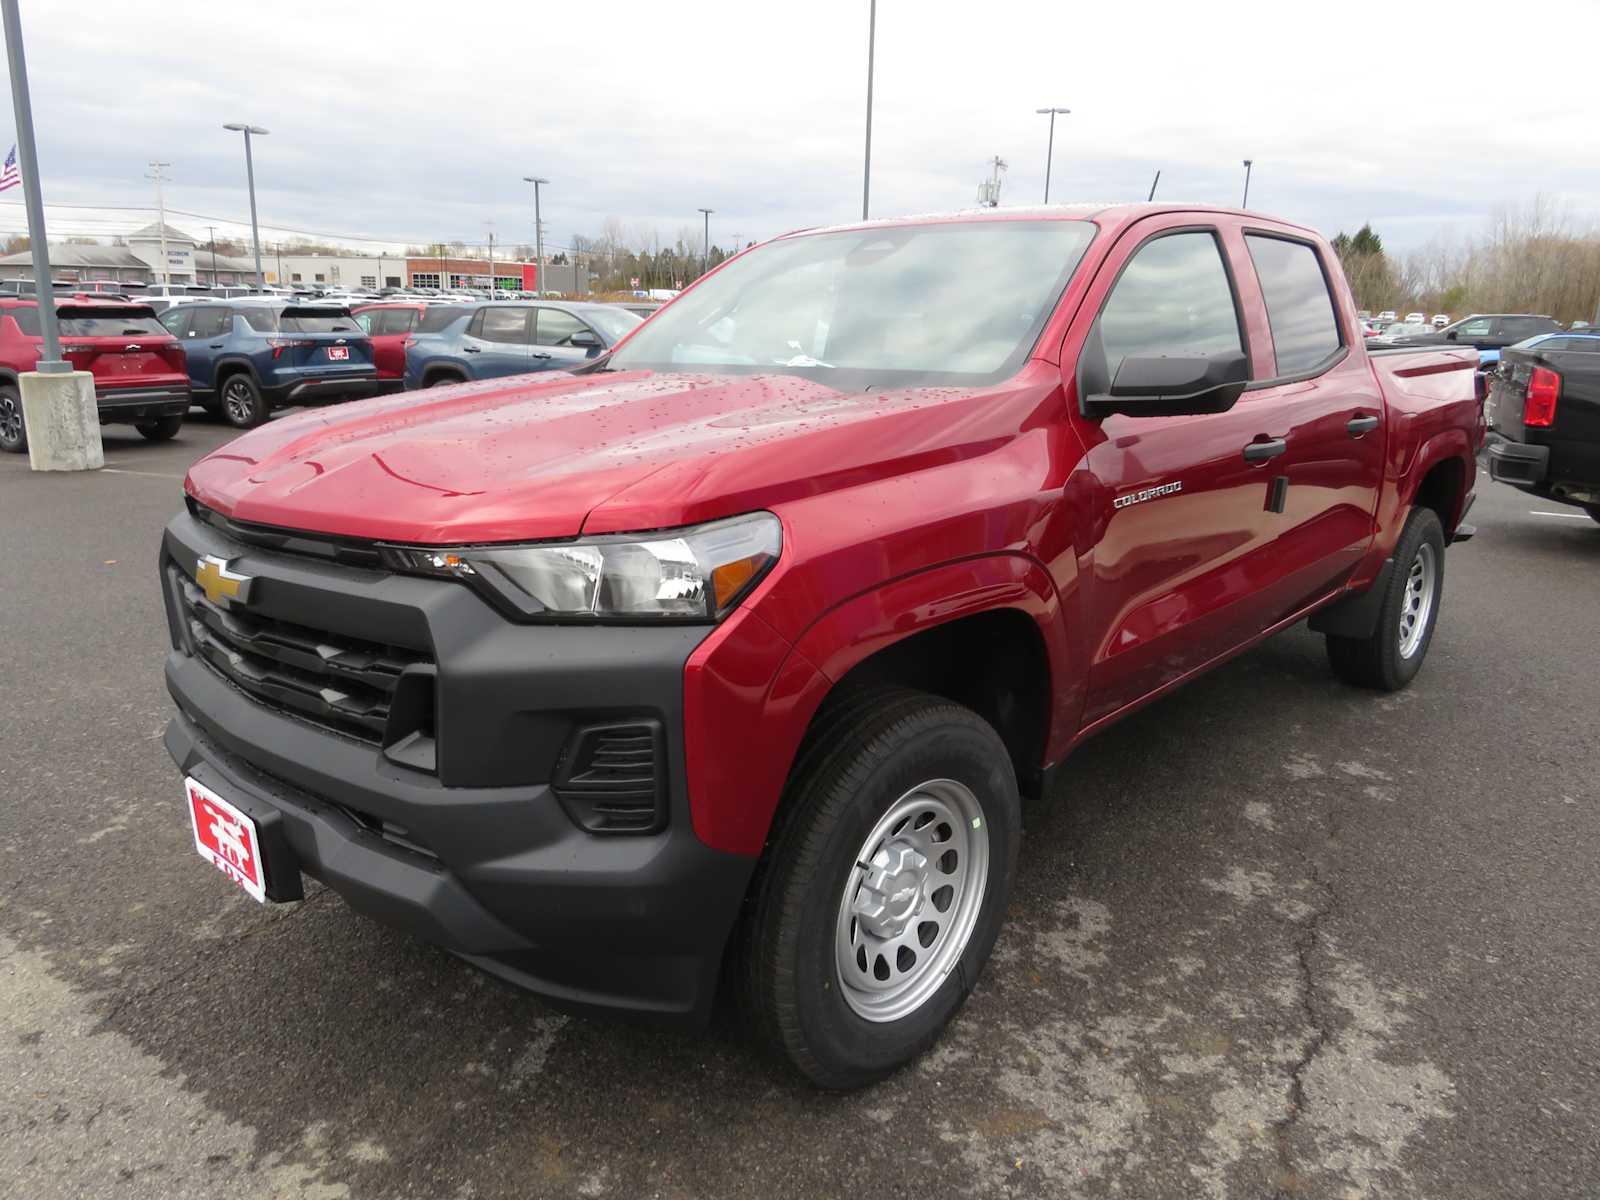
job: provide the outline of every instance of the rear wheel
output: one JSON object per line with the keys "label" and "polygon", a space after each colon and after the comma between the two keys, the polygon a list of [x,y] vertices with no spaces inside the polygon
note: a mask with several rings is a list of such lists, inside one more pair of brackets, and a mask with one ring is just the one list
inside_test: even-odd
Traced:
{"label": "rear wheel", "polygon": [[182,427],[184,418],[180,415],[171,415],[148,421],[138,422],[135,427],[142,436],[148,440],[158,442],[170,440],[176,436]]}
{"label": "rear wheel", "polygon": [[441,372],[430,376],[424,384],[425,389],[441,386],[447,386],[465,382],[464,377],[448,372]]}
{"label": "rear wheel", "polygon": [[246,372],[241,371],[227,377],[220,387],[220,397],[223,417],[233,426],[243,429],[255,427],[267,419],[268,407],[259,387],[253,377]]}
{"label": "rear wheel", "polygon": [[1395,550],[1395,570],[1388,579],[1375,630],[1366,639],[1327,635],[1327,652],[1333,671],[1350,684],[1383,690],[1397,690],[1407,685],[1420,670],[1436,625],[1442,599],[1444,564],[1444,535],[1438,516],[1432,509],[1416,508],[1409,516]]}
{"label": "rear wheel", "polygon": [[27,441],[20,395],[15,385],[0,385],[0,451],[20,453],[27,451]]}
{"label": "rear wheel", "polygon": [[1003,919],[1018,849],[1020,816],[1016,781],[1008,752],[994,729],[968,709],[924,693],[895,689],[847,698],[824,714],[791,776],[784,818],[760,869],[744,938],[744,998],[757,1035],[813,1082],[832,1089],[859,1087],[883,1078],[930,1047],[969,994],[989,956]]}

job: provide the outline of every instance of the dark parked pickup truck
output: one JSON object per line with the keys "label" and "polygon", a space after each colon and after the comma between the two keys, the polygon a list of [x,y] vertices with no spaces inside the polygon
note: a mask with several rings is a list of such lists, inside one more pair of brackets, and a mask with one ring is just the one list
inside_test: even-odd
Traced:
{"label": "dark parked pickup truck", "polygon": [[260,900],[293,900],[310,874],[366,912],[562,1004],[686,1022],[706,1017],[723,966],[735,974],[760,1038],[820,1085],[849,1088],[882,1077],[929,1046],[979,978],[1004,917],[1020,845],[1019,794],[1043,794],[1075,745],[1189,679],[1309,615],[1340,678],[1373,689],[1401,688],[1419,671],[1439,618],[1447,546],[1464,538],[1484,427],[1470,350],[1367,352],[1336,257],[1317,233],[1244,211],[1144,206],[991,212],[857,225],[784,236],[729,260],[601,357],[574,371],[474,383],[276,420],[195,464],[162,545],[160,575],[172,639],[165,677],[179,709],[168,730],[200,854]]}
{"label": "dark parked pickup truck", "polygon": [[1492,477],[1547,500],[1578,506],[1600,522],[1600,335],[1567,333],[1531,339],[1504,351],[1489,392],[1487,460]]}

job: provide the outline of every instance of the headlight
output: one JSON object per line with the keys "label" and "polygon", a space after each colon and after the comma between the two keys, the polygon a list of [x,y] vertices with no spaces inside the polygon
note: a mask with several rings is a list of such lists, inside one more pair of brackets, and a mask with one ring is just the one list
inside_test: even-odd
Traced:
{"label": "headlight", "polygon": [[780,555],[782,526],[773,514],[757,513],[699,526],[647,535],[617,535],[572,542],[442,549],[386,547],[383,555],[391,569],[463,580],[523,618],[548,620],[677,621],[709,622],[721,619],[749,592]]}

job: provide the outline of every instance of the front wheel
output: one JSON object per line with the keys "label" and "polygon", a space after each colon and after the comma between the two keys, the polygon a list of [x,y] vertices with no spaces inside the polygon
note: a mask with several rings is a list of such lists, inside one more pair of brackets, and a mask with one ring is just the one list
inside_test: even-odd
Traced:
{"label": "front wheel", "polygon": [[1408,684],[1420,670],[1435,630],[1441,605],[1444,573],[1444,534],[1437,514],[1430,509],[1418,508],[1411,511],[1396,547],[1394,561],[1396,568],[1388,579],[1375,630],[1366,638],[1326,636],[1328,658],[1336,674],[1353,685],[1383,690],[1398,690]]}
{"label": "front wheel", "polygon": [[268,415],[268,406],[254,378],[246,372],[239,372],[228,377],[222,385],[220,392],[223,416],[234,427],[244,429],[251,428],[264,422]]}
{"label": "front wheel", "polygon": [[0,451],[15,453],[27,452],[27,442],[22,405],[18,389],[12,385],[0,386]]}
{"label": "front wheel", "polygon": [[170,440],[176,436],[182,427],[184,419],[181,415],[170,415],[147,421],[137,422],[135,426],[138,432],[146,439],[153,442],[160,442]]}
{"label": "front wheel", "polygon": [[1020,812],[1015,774],[1006,747],[992,727],[966,708],[927,694],[898,689],[859,694],[836,703],[821,717],[791,777],[784,816],[761,869],[744,935],[745,1006],[760,1038],[812,1081],[833,1090],[864,1086],[891,1073],[930,1047],[971,991],[992,950],[1003,918],[1019,846]]}

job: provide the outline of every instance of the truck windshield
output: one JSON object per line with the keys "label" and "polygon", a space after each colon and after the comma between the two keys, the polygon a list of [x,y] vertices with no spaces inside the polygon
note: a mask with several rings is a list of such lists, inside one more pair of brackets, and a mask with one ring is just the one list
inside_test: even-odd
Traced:
{"label": "truck windshield", "polygon": [[723,373],[799,374],[845,389],[879,386],[977,385],[1005,378],[1021,365],[1097,228],[1087,221],[1054,219],[961,222],[883,227],[792,237],[752,250],[686,294],[640,329],[609,361],[612,368]]}

